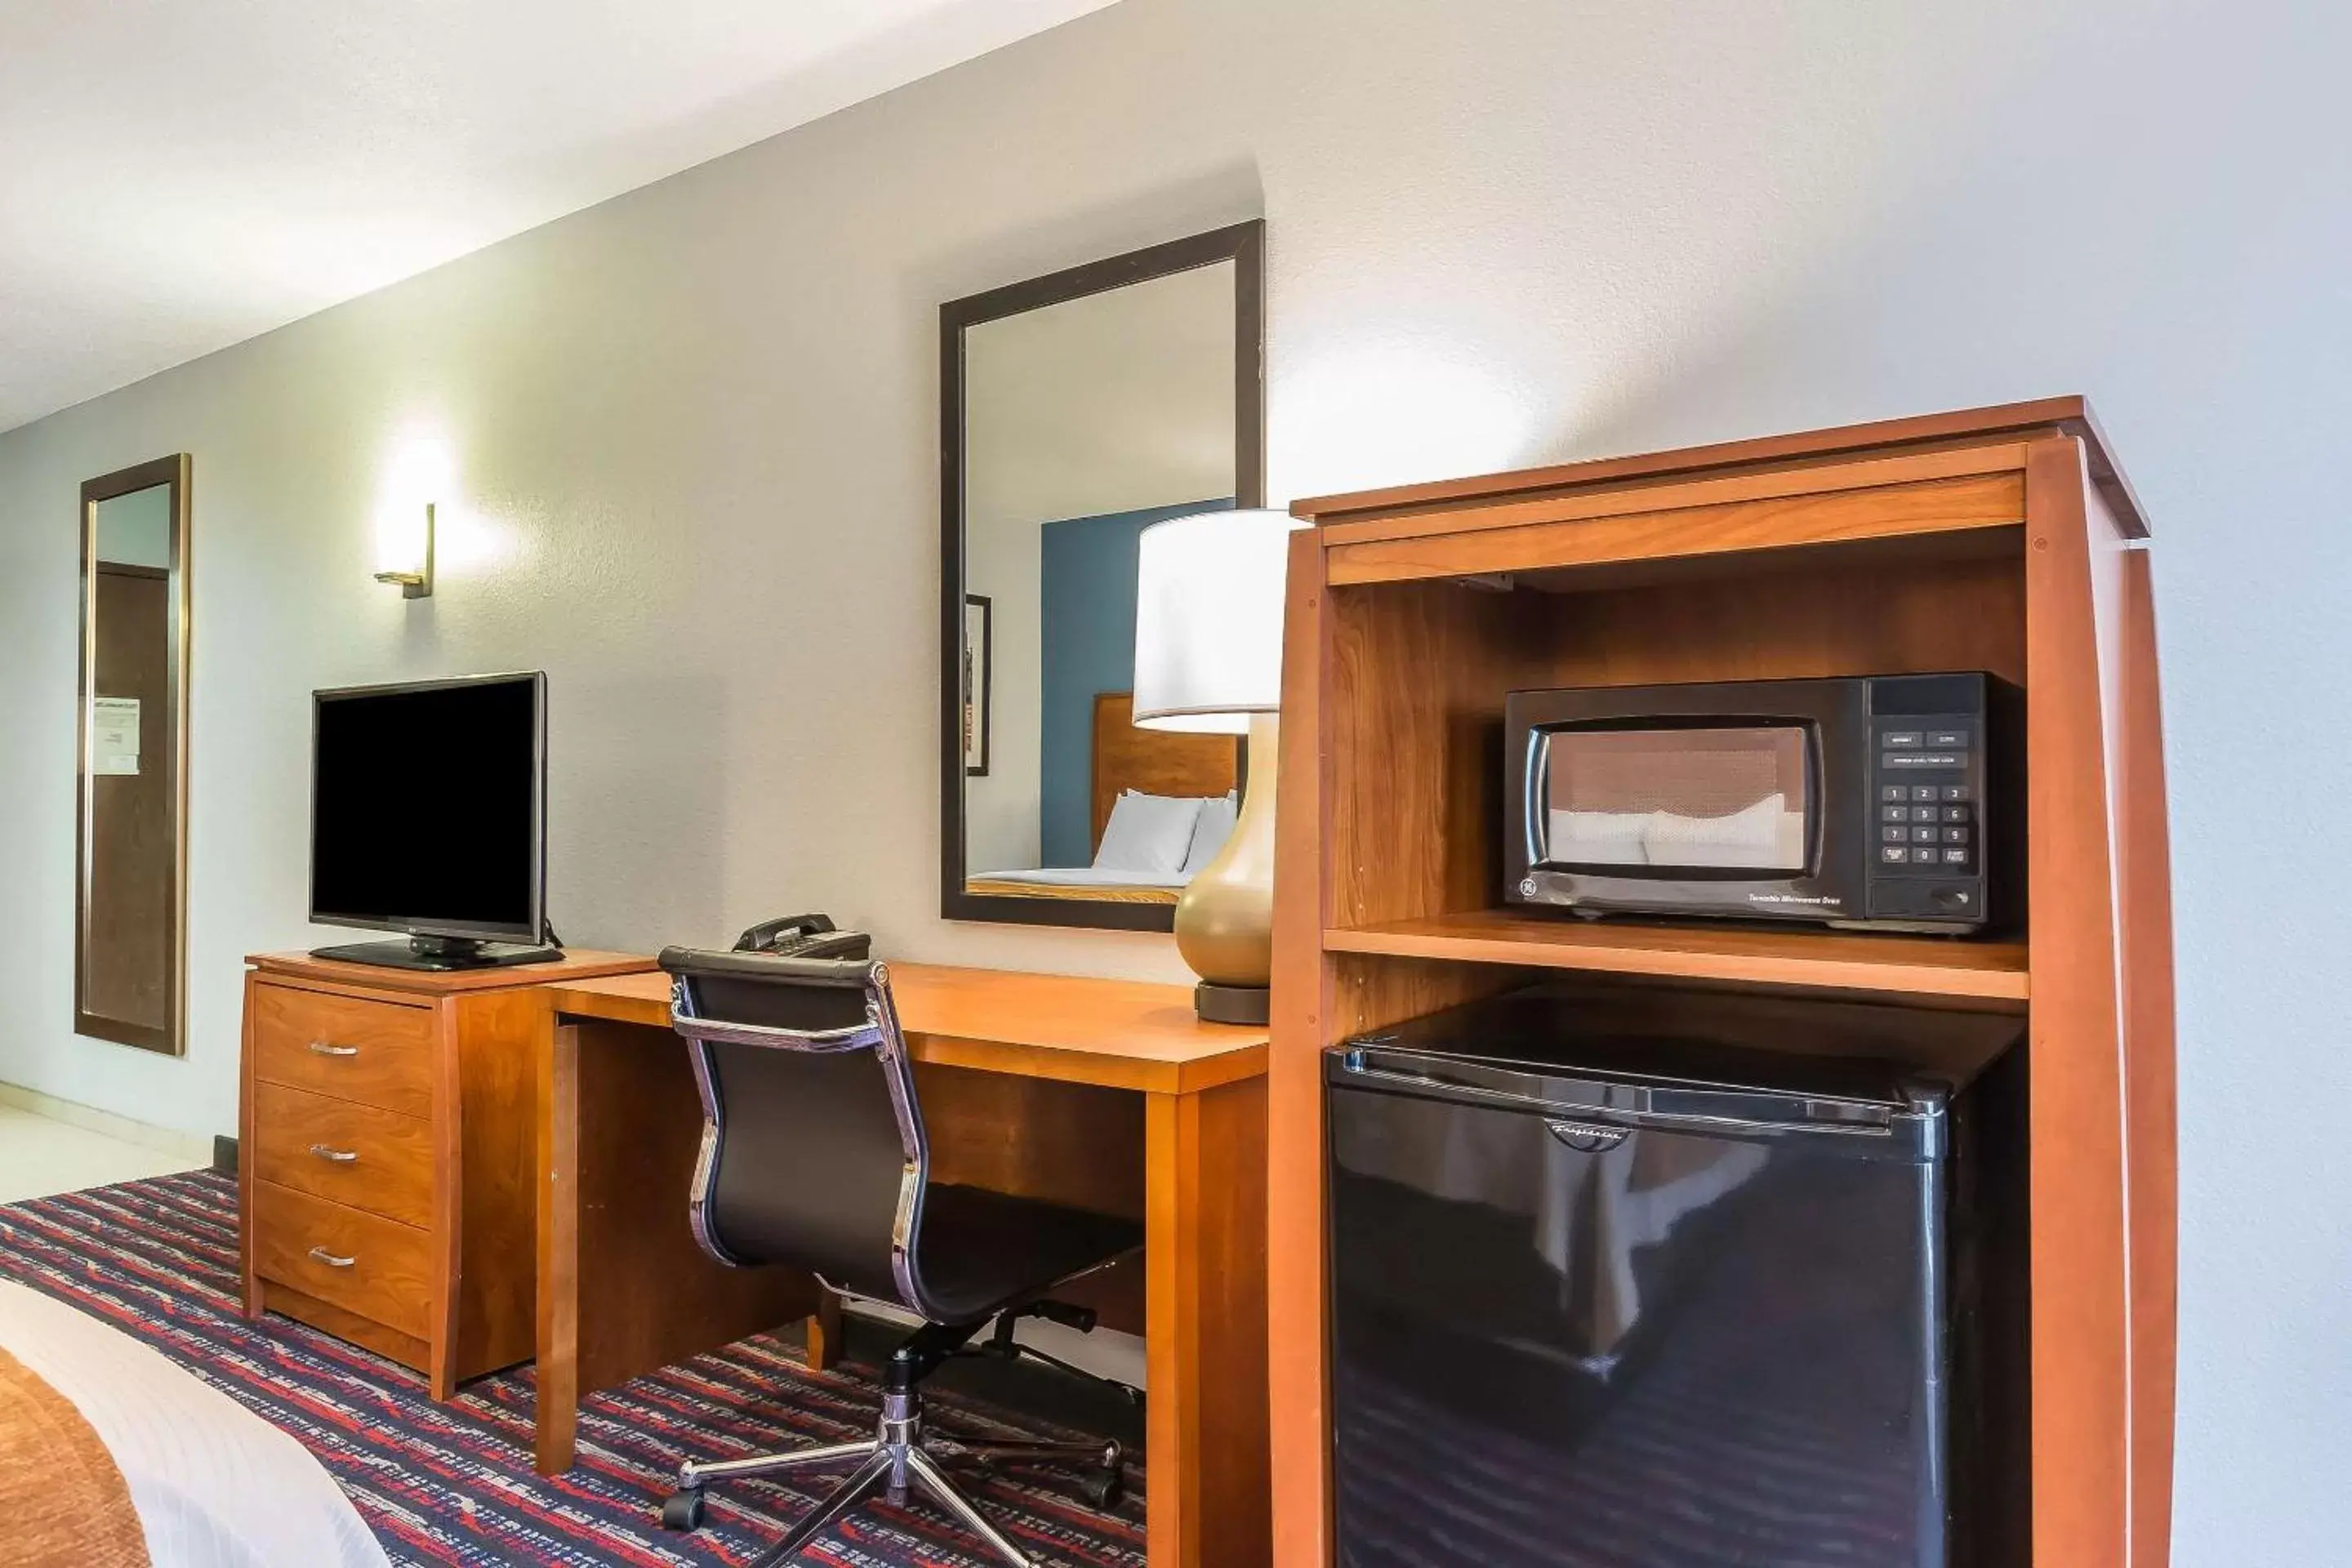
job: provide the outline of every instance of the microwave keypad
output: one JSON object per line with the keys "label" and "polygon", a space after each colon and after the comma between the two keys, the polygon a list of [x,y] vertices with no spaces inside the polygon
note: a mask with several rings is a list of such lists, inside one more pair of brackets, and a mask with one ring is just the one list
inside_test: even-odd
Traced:
{"label": "microwave keypad", "polygon": [[1973,729],[1953,721],[1874,723],[1878,811],[1877,860],[1883,871],[1901,867],[1905,875],[1975,875],[1978,848],[1973,792],[1968,781],[1973,758]]}

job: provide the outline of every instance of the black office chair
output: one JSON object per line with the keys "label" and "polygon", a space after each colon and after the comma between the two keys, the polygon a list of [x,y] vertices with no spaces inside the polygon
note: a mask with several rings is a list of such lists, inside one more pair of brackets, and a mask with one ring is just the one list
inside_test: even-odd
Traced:
{"label": "black office chair", "polygon": [[[708,1483],[837,1462],[863,1461],[846,1481],[759,1561],[758,1568],[788,1563],[834,1522],[879,1489],[898,1502],[915,1484],[1011,1563],[1034,1568],[1035,1561],[989,1522],[923,1447],[920,1382],[996,1317],[998,1353],[1013,1352],[1012,1323],[1026,1312],[1091,1328],[1091,1313],[1043,1301],[1045,1291],[1137,1250],[1144,1238],[1139,1223],[934,1179],[916,1083],[882,963],[859,958],[803,958],[671,949],[658,962],[672,977],[672,1024],[690,1045],[707,1121],[689,1203],[692,1229],[705,1250],[730,1266],[786,1264],[810,1270],[835,1292],[898,1305],[925,1320],[888,1359],[877,1435],[869,1440],[788,1453],[683,1466],[662,1523],[684,1531],[699,1526]],[[1120,1499],[1121,1445],[1108,1440],[1087,1444],[956,1444],[964,1457],[985,1462],[1056,1462],[1086,1465],[1087,1497],[1103,1508]]]}

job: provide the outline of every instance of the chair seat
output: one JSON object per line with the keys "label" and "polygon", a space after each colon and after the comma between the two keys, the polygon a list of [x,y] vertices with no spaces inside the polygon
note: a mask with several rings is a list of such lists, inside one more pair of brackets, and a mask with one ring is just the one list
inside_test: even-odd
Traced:
{"label": "chair seat", "polygon": [[935,1321],[953,1325],[979,1321],[1142,1247],[1145,1238],[1141,1223],[967,1185],[934,1184],[927,1190],[917,1266],[925,1302],[909,1304]]}

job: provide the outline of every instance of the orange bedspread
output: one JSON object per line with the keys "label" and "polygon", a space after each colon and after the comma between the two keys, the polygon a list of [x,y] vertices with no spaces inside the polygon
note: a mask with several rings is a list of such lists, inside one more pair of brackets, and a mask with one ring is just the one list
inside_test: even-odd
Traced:
{"label": "orange bedspread", "polygon": [[151,1568],[142,1527],[123,1477],[100,1439],[73,1405],[0,1349],[0,1568]]}

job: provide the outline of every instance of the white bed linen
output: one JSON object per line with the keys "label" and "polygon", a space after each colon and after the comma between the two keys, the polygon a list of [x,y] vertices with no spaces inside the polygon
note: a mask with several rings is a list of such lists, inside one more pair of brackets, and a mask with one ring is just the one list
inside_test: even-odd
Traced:
{"label": "white bed linen", "polygon": [[1117,796],[1092,864],[1097,868],[1171,876],[1182,868],[1203,803],[1203,798],[1159,796],[1130,790]]}
{"label": "white bed linen", "polygon": [[1739,811],[1717,816],[1690,816],[1668,811],[1619,812],[1550,809],[1545,858],[1551,863],[1800,870],[1806,863],[1806,817],[1802,811],[1788,811],[1785,795],[1776,793]]}
{"label": "white bed linen", "polygon": [[384,1554],[341,1489],[300,1444],[148,1347],[99,1320],[22,1286],[0,1280],[0,1346],[74,1406],[109,1451],[123,1478],[143,1529],[152,1568],[389,1568]]}
{"label": "white bed linen", "polygon": [[1714,816],[1689,816],[1664,810],[1655,812],[1644,837],[1648,858],[1654,865],[1797,870],[1805,866],[1805,814],[1789,811],[1785,795],[1775,793],[1736,813]]}
{"label": "white bed linen", "polygon": [[1203,801],[1194,829],[1192,840],[1182,865],[1182,874],[1189,878],[1205,869],[1221,851],[1237,828],[1238,816],[1237,794],[1230,794],[1223,797],[1213,797]]}
{"label": "white bed linen", "polygon": [[1648,856],[1645,840],[1655,812],[1581,811],[1553,808],[1549,813],[1549,836],[1544,850],[1548,862],[1602,865],[1647,865]]}

